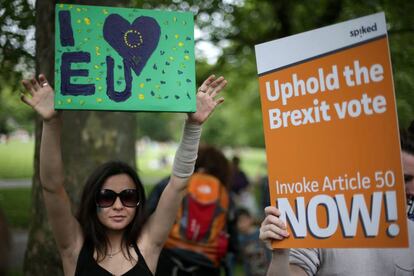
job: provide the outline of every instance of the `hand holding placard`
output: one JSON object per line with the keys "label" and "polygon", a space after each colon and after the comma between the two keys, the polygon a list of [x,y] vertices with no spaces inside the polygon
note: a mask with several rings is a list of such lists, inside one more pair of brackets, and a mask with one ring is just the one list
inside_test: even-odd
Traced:
{"label": "hand holding placard", "polygon": [[30,106],[41,116],[44,121],[48,121],[58,116],[59,112],[54,109],[54,91],[43,74],[39,74],[39,80],[33,77],[31,80],[23,80],[22,83],[26,89],[28,93],[30,93],[31,97],[26,96],[28,95],[21,94],[21,100],[25,103]]}
{"label": "hand holding placard", "polygon": [[215,78],[215,75],[211,75],[205,80],[198,90],[197,95],[197,111],[194,113],[188,113],[188,120],[195,123],[199,124],[203,124],[211,114],[217,106],[224,102],[224,97],[216,97],[222,90],[226,86],[227,82],[224,77]]}

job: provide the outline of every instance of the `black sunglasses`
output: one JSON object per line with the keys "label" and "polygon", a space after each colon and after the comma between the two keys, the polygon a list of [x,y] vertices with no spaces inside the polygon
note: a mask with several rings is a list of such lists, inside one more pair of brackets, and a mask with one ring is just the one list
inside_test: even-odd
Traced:
{"label": "black sunglasses", "polygon": [[119,197],[123,206],[128,207],[137,207],[139,204],[139,200],[138,193],[136,189],[126,189],[120,192],[121,193],[116,193],[115,191],[108,189],[102,189],[97,194],[95,200],[97,206],[101,208],[105,208],[110,207],[115,203],[117,197]]}
{"label": "black sunglasses", "polygon": [[413,178],[414,176],[413,175],[405,174],[404,175],[404,179],[405,183],[410,182]]}

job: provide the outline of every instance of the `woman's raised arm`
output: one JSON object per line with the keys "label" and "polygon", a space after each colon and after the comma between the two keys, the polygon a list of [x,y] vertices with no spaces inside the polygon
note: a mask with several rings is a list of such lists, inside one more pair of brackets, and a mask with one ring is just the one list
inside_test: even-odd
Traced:
{"label": "woman's raised arm", "polygon": [[40,177],[44,200],[50,224],[65,265],[65,255],[73,255],[74,250],[80,250],[83,242],[82,232],[79,224],[72,213],[70,200],[64,188],[64,178],[63,165],[61,153],[61,121],[60,114],[54,108],[54,90],[47,81],[44,75],[40,75],[37,81],[34,77],[30,80],[23,80],[22,82],[29,95],[21,94],[21,100],[30,106],[42,117],[43,121],[42,136],[40,150]]}
{"label": "woman's raised arm", "polygon": [[156,267],[156,263],[159,254],[167,238],[173,224],[188,184],[188,178],[193,174],[198,149],[201,132],[201,125],[205,122],[215,109],[219,105],[225,100],[218,95],[226,85],[227,81],[222,77],[217,78],[213,75],[204,81],[197,92],[197,112],[189,114],[184,126],[183,135],[175,156],[174,161],[172,174],[169,182],[161,196],[159,202],[155,211],[146,224],[140,237],[138,243],[148,265]]}

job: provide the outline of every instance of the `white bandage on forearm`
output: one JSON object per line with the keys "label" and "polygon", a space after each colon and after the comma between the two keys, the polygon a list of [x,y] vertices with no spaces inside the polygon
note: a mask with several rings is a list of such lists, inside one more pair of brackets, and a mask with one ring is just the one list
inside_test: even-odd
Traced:
{"label": "white bandage on forearm", "polygon": [[183,178],[190,177],[193,173],[198,150],[201,133],[201,126],[197,124],[190,123],[186,121],[183,132],[183,136],[181,141],[176,152],[173,165],[173,175]]}

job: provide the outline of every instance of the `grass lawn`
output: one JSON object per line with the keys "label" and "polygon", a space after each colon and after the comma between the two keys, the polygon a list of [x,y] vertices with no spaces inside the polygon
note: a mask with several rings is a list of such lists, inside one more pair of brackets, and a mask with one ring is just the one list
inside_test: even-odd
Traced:
{"label": "grass lawn", "polygon": [[[145,185],[151,186],[157,184],[159,180],[171,174],[171,167],[172,159],[174,155],[176,147],[172,144],[154,144],[150,143],[146,145],[139,146],[136,154],[137,156],[136,161],[138,174]],[[164,160],[164,163],[161,161]]]}
{"label": "grass lawn", "polygon": [[[171,167],[172,161],[176,148],[175,144],[158,144],[150,143],[140,146],[138,150],[136,163],[138,172],[145,186],[146,193],[149,194],[154,186],[157,182],[171,173]],[[34,143],[33,141],[26,143],[15,141],[11,141],[6,144],[0,144],[0,179],[18,179],[31,178],[33,173],[33,165]],[[29,212],[30,208],[31,192],[30,188],[0,189],[0,208],[2,208],[13,228],[21,228],[26,229],[29,224]],[[247,174],[251,181],[255,181],[258,175],[263,175],[266,173],[265,160],[265,153],[263,149],[245,148],[236,150],[241,160],[241,164],[242,168]],[[230,160],[233,150],[229,150],[226,154]],[[167,160],[164,165],[161,161],[163,159]]]}
{"label": "grass lawn", "polygon": [[[136,164],[138,172],[145,186],[146,193],[149,194],[152,189],[157,182],[171,173],[171,166],[173,158],[177,145],[172,143],[158,143],[149,142],[138,147]],[[11,141],[6,144],[0,144],[0,179],[23,179],[31,178],[33,173],[33,165],[34,143],[33,141],[26,143],[15,141]],[[31,194],[29,188],[9,189],[0,189],[0,206],[9,218],[10,222],[13,227],[26,228],[28,224]],[[252,182],[256,181],[257,175],[264,175],[266,172],[265,161],[266,161],[264,149],[244,148],[234,150],[231,149],[226,151],[226,155],[229,159],[233,156],[233,152],[237,152],[237,154],[241,159],[241,166]]]}
{"label": "grass lawn", "polygon": [[8,222],[10,228],[28,229],[30,223],[31,195],[31,188],[12,188],[8,189],[0,189],[0,207],[5,215]]}
{"label": "grass lawn", "polygon": [[[175,154],[176,146],[168,145],[162,148],[158,147],[152,147],[142,150],[138,150],[137,155],[137,160],[136,160],[138,172],[145,184],[152,185],[157,183],[161,179],[171,173],[171,164]],[[241,167],[245,172],[251,181],[256,181],[257,176],[264,176],[267,172],[265,150],[258,148],[244,148],[236,151],[241,160]],[[169,161],[166,166],[162,167],[158,164],[163,156]],[[230,161],[233,155],[231,150],[224,153]]]}
{"label": "grass lawn", "polygon": [[[175,144],[157,144],[151,143],[138,149],[136,162],[138,172],[145,184],[152,185],[156,183],[162,178],[170,174],[172,161],[176,148]],[[34,145],[33,141],[25,143],[16,141],[11,141],[6,144],[0,144],[0,179],[16,179],[31,178],[33,173],[33,165]],[[266,160],[264,149],[245,148],[237,151],[241,161],[241,166],[252,181],[258,174],[262,175],[266,173],[266,168],[264,165]],[[167,160],[166,165],[162,165],[160,161],[163,157]],[[227,155],[230,159],[233,154],[229,153]]]}
{"label": "grass lawn", "polygon": [[33,141],[25,143],[17,141],[11,141],[5,144],[0,144],[0,179],[14,179],[31,178],[33,171],[34,143]]}

